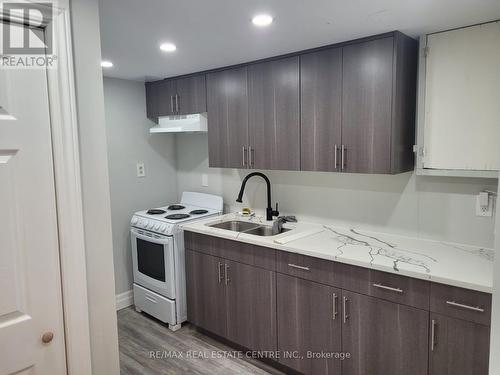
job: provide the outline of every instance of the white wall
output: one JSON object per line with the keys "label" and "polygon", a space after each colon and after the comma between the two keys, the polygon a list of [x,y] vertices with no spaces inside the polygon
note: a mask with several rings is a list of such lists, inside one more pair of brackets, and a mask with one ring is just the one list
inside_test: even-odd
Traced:
{"label": "white wall", "polygon": [[[429,238],[492,247],[494,240],[494,218],[475,217],[475,204],[476,194],[483,189],[496,190],[496,183],[491,180],[483,180],[431,177],[418,177],[411,173],[400,174],[396,176],[305,172],[265,171],[271,180],[273,191],[273,202],[279,201],[281,213],[296,214],[301,220],[322,220],[326,222],[343,221],[356,226]],[[232,211],[241,207],[235,200],[243,177],[250,171],[246,170],[220,169],[208,169],[208,153],[207,136],[203,134],[185,134],[177,136],[177,163],[178,191],[193,190],[222,194],[226,205],[226,211]],[[256,178],[247,184],[244,204],[262,210],[265,205],[265,184]],[[201,173],[208,173],[209,187],[201,187]]]}
{"label": "white wall", "polygon": [[110,204],[106,144],[102,74],[100,63],[101,56],[98,5],[98,0],[71,0],[72,37],[75,73],[77,114],[78,118],[81,174],[83,202],[87,278],[92,366],[92,374],[119,375],[119,366],[117,324],[115,306]]}
{"label": "white wall", "polygon": [[[112,78],[104,78],[104,92],[111,200],[112,223],[113,229],[113,246],[115,273],[116,295],[131,290],[133,281],[130,236],[130,219],[133,213],[139,210],[160,206],[173,202],[177,200],[177,186],[175,164],[175,139],[173,135],[163,134],[149,135],[149,128],[155,124],[146,118],[145,105],[145,83]],[[143,162],[145,166],[146,176],[139,179],[136,174],[136,162]]]}

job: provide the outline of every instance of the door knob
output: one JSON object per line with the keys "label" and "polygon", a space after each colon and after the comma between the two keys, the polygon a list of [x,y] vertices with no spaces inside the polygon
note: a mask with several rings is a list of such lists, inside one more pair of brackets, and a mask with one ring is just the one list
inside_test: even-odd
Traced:
{"label": "door knob", "polygon": [[49,343],[53,340],[54,336],[53,332],[46,332],[42,335],[41,339],[44,344],[48,344]]}

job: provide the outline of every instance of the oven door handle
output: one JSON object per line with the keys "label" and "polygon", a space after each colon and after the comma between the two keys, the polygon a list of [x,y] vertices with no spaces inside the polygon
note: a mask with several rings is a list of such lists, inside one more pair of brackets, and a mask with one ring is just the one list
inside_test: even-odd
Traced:
{"label": "oven door handle", "polygon": [[172,238],[167,236],[162,236],[162,238],[156,238],[152,236],[151,237],[140,233],[135,229],[131,229],[131,235],[136,238],[146,241],[158,244],[168,244],[171,240],[172,242]]}

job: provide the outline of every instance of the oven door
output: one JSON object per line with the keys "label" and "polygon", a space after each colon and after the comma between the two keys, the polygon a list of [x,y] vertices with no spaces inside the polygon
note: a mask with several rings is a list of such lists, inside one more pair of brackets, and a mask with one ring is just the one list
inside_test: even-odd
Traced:
{"label": "oven door", "polygon": [[173,237],[160,235],[134,228],[131,228],[131,234],[134,283],[156,292],[170,299],[175,299],[175,283],[174,250]]}

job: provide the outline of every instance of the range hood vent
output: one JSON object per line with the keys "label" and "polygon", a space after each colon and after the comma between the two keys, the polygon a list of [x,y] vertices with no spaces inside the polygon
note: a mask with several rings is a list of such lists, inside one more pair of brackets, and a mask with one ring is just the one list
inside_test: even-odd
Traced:
{"label": "range hood vent", "polygon": [[167,116],[159,117],[158,125],[150,128],[150,133],[173,133],[196,132],[207,132],[207,113],[200,113],[202,114],[179,115]]}

